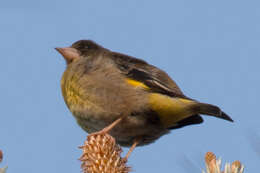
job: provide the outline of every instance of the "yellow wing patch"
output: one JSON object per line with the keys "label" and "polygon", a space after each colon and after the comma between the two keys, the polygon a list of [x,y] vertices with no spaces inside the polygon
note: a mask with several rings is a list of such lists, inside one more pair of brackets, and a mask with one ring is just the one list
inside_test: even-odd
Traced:
{"label": "yellow wing patch", "polygon": [[131,79],[127,78],[129,79],[126,79],[127,83],[135,87],[139,87],[147,90],[149,89],[149,87],[143,83],[142,82]]}
{"label": "yellow wing patch", "polygon": [[192,105],[197,104],[194,101],[186,99],[169,97],[161,94],[153,93],[149,95],[149,103],[151,107],[159,116],[161,121],[165,128],[170,127],[179,121],[190,116],[194,114],[193,110],[191,109]]}
{"label": "yellow wing patch", "polygon": [[[153,93],[149,94],[149,103],[148,103],[152,110],[153,110],[158,114],[161,121],[165,128],[170,127],[179,121],[190,116],[195,114],[194,109],[191,109],[193,105],[197,103],[195,102],[187,99],[170,97],[159,93]],[[145,89],[145,90],[149,90],[150,88],[142,82],[127,78],[126,81],[129,84],[135,87],[139,87]]]}

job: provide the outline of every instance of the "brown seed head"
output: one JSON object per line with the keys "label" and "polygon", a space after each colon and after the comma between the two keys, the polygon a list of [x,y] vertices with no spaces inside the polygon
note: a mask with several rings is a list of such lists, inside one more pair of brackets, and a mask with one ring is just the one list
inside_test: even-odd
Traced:
{"label": "brown seed head", "polygon": [[236,173],[237,171],[241,169],[242,165],[241,165],[240,161],[236,160],[238,161],[234,161],[231,166],[231,171],[232,173]]}
{"label": "brown seed head", "polygon": [[209,163],[213,160],[216,161],[216,157],[214,153],[212,152],[207,152],[205,155],[205,160],[207,164],[211,164]]}
{"label": "brown seed head", "polygon": [[211,152],[207,152],[205,155],[205,161],[208,167],[210,172],[215,172],[217,168],[216,162],[216,158],[215,154]]}
{"label": "brown seed head", "polygon": [[122,159],[120,155],[122,151],[120,147],[116,144],[115,139],[111,136],[107,134],[103,135],[95,135],[88,137],[86,141],[85,142],[84,146],[80,147],[83,149],[83,154],[80,159],[82,161],[82,165],[81,166],[84,173],[101,173],[99,172],[108,173],[127,173],[130,171],[130,167],[126,166],[126,160]]}
{"label": "brown seed head", "polygon": [[0,163],[3,159],[3,153],[1,149],[0,152]]}

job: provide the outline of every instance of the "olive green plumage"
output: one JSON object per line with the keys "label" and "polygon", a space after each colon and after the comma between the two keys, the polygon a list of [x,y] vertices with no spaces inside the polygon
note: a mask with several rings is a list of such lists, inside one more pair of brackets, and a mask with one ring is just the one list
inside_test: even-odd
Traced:
{"label": "olive green plumage", "polygon": [[202,123],[203,120],[199,114],[205,114],[232,121],[232,119],[223,112],[216,106],[208,104],[200,103],[185,96],[175,82],[163,71],[149,64],[142,60],[119,53],[113,52],[100,46],[92,41],[88,40],[82,40],[75,43],[68,49],[67,53],[61,52],[67,62],[67,67],[63,75],[61,82],[62,94],[67,105],[81,127],[89,133],[95,132],[100,130],[107,126],[120,117],[125,115],[125,118],[114,128],[109,133],[115,137],[118,143],[124,146],[130,146],[136,138],[141,139],[139,145],[149,144],[170,131],[170,129],[174,129],[189,125]]}

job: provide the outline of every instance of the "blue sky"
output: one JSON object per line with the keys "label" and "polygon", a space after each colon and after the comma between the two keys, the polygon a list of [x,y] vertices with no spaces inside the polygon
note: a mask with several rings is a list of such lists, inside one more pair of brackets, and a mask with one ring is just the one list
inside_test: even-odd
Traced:
{"label": "blue sky", "polygon": [[65,105],[60,90],[60,79],[65,67],[65,63],[63,59],[53,48],[67,46],[80,39],[91,39],[109,49],[141,58],[165,70],[178,84],[187,96],[201,101],[218,105],[236,121],[233,123],[205,116],[203,124],[184,128],[172,132],[151,145],[137,148],[130,158],[129,165],[133,167],[134,172],[200,172],[204,165],[204,154],[208,151],[212,151],[226,162],[238,160],[245,164],[245,172],[256,172],[260,159],[259,152],[260,128],[259,102],[260,74],[260,21],[259,1],[225,0],[212,1],[200,0],[173,1],[169,0],[162,1],[140,0],[113,0],[99,1],[82,0],[70,1],[55,0],[35,1],[31,0],[17,1],[0,1],[0,24],[1,52],[0,75],[1,80],[0,91],[0,123],[0,148],[4,153],[4,161],[0,166],[9,165],[8,173],[17,172],[39,173],[50,172],[80,172],[80,163],[77,159],[81,156],[81,151],[77,147],[83,144],[86,134],[77,124]]}

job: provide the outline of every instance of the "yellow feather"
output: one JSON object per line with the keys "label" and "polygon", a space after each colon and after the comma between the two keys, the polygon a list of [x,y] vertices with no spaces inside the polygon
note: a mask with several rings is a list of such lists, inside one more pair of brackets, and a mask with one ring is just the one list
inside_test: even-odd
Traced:
{"label": "yellow feather", "polygon": [[[171,126],[178,122],[179,121],[190,116],[194,114],[194,112],[191,108],[196,102],[187,99],[170,97],[168,96],[157,93],[152,93],[150,94],[149,95],[149,104],[152,110],[153,110],[158,114],[160,119],[162,123],[166,128]],[[151,89],[148,86],[141,82],[131,79],[127,78],[129,79],[126,79],[127,83],[135,87],[139,87],[147,90]]]}
{"label": "yellow feather", "polygon": [[190,116],[194,114],[193,110],[191,109],[191,105],[194,105],[195,103],[194,101],[186,99],[169,97],[161,94],[156,93],[152,93],[149,97],[149,103],[151,107],[154,111],[156,111],[159,116],[162,123],[166,128],[171,126],[178,122],[179,121]]}
{"label": "yellow feather", "polygon": [[127,83],[131,85],[136,87],[140,87],[144,89],[147,89],[148,91],[149,87],[148,86],[141,82],[131,79],[126,79]]}

